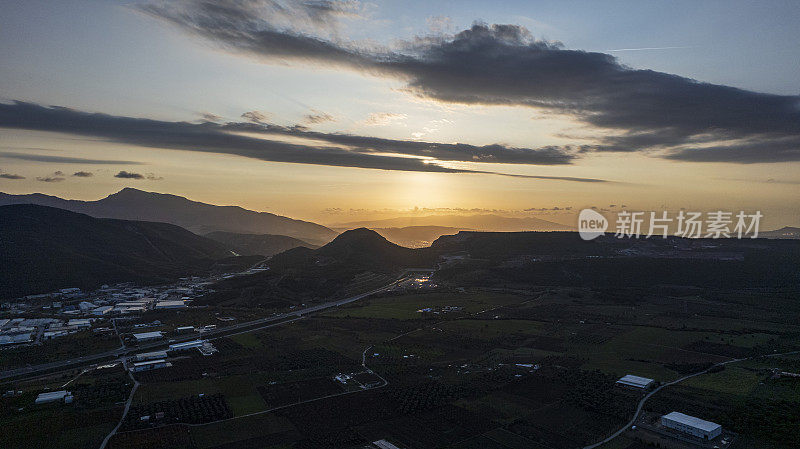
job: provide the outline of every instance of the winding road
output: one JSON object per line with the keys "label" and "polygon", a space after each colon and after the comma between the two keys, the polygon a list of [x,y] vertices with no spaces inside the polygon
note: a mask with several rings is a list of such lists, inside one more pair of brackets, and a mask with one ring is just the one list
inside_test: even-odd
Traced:
{"label": "winding road", "polygon": [[691,378],[707,373],[714,368],[730,364],[762,357],[773,357],[789,355],[800,353],[800,351],[785,352],[787,353],[772,354],[761,356],[756,356],[744,358],[734,359],[716,364],[702,371],[685,376],[671,382],[662,385],[650,392],[639,401],[633,417],[626,425],[602,441],[583,447],[583,449],[593,449],[609,442],[616,438],[633,425],[634,425],[642,411],[643,407],[647,400],[664,388],[673,385],[677,384]]}

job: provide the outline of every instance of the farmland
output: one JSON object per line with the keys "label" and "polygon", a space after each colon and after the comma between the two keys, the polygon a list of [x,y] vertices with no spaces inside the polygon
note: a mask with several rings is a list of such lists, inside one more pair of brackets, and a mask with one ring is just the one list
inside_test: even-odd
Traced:
{"label": "farmland", "polygon": [[[469,289],[380,295],[284,325],[214,340],[219,352],[208,357],[192,351],[173,358],[171,367],[136,374],[140,384],[121,432],[111,439],[111,448],[184,447],[188,448],[357,447],[363,442],[387,438],[409,448],[575,448],[601,439],[626,423],[642,393],[613,386],[616,379],[628,373],[651,377],[662,384],[732,358],[769,353],[772,347],[784,350],[800,349],[800,327],[782,314],[766,312],[757,296],[795,310],[790,296],[780,291],[755,293],[715,291],[687,297],[667,295],[661,288],[609,289],[553,287],[512,290]],[[797,435],[790,426],[763,432],[763,423],[747,409],[760,401],[767,401],[757,411],[766,416],[784,412],[800,399],[800,386],[791,379],[769,380],[771,368],[800,371],[800,358],[789,356],[779,358],[749,359],[663,390],[644,409],[653,413],[681,410],[721,422],[742,434],[738,448],[778,448]],[[633,435],[624,435],[606,447],[636,449],[640,444]],[[344,373],[349,380],[334,379]],[[107,413],[120,413],[113,406]]]}

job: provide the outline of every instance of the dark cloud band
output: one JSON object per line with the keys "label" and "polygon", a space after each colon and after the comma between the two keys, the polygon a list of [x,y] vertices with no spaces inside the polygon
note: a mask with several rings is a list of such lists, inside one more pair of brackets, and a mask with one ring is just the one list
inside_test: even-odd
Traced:
{"label": "dark cloud band", "polygon": [[[392,170],[450,173],[468,173],[501,174],[492,172],[452,168],[439,165],[441,161],[498,162],[534,164],[543,161],[547,163],[568,163],[572,156],[564,155],[554,148],[546,148],[542,150],[509,148],[498,145],[483,147],[460,144],[438,144],[410,141],[401,141],[340,134],[315,133],[299,128],[283,127],[267,124],[238,122],[229,124],[172,122],[85,112],[62,107],[48,107],[31,103],[15,102],[10,104],[0,103],[0,127],[65,133],[87,136],[146,147],[229,154],[267,161]],[[303,137],[312,137],[332,144],[339,144],[349,148],[320,145],[302,145],[239,134],[235,131],[253,131],[266,134],[273,133]],[[510,176],[585,182],[603,182],[599,179],[519,175]],[[413,156],[432,156],[432,163],[416,157],[388,156],[384,153],[401,153]]]}
{"label": "dark cloud band", "polygon": [[[609,54],[565,49],[560,43],[535,40],[525,28],[513,25],[475,25],[452,36],[418,38],[394,49],[377,49],[338,39],[334,41],[289,21],[276,19],[272,0],[227,3],[223,8],[216,3],[197,0],[184,0],[166,3],[149,2],[140,7],[143,11],[231,50],[265,59],[306,60],[351,68],[375,75],[397,77],[407,81],[409,92],[442,101],[472,104],[518,105],[558,112],[603,130],[593,145],[583,146],[582,151],[648,151],[671,159],[691,161],[719,161],[740,163],[800,161],[800,97],[768,94],[701,82],[671,74],[627,68]],[[315,20],[324,30],[338,19],[335,13],[316,12]],[[301,18],[311,15],[300,4],[293,13]]]}

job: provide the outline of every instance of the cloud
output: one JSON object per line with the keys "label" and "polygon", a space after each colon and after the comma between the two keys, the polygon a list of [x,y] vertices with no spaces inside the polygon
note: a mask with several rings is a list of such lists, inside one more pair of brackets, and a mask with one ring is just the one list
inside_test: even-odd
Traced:
{"label": "cloud", "polygon": [[208,112],[201,112],[197,114],[201,117],[201,121],[212,122],[217,122],[222,121],[222,117],[216,114],[215,114]]}
{"label": "cloud", "polygon": [[[498,173],[447,167],[443,164],[449,161],[557,165],[569,164],[581,149],[570,147],[516,148],[498,144],[479,146],[457,143],[451,144],[379,138],[346,134],[313,132],[300,127],[283,127],[278,125],[242,122],[220,124],[208,123],[171,122],[79,111],[63,107],[50,107],[16,101],[8,104],[0,103],[0,127],[65,133],[86,136],[145,147],[229,154],[267,161],[392,170],[450,173]],[[269,139],[269,135],[283,135],[309,138],[324,141],[317,145],[304,145]],[[598,182],[603,180],[585,178],[526,175],[503,175],[515,177],[538,179],[555,179],[586,182]],[[251,134],[264,134],[264,139]]]}
{"label": "cloud", "polygon": [[112,164],[141,165],[141,162],[119,160],[91,159],[75,157],[56,156],[12,152],[0,152],[0,157],[29,161],[51,163],[74,163],[100,165]]}
{"label": "cloud", "polygon": [[310,124],[318,124],[328,122],[332,122],[336,121],[335,117],[330,114],[312,109],[312,113],[304,116],[305,123]]}
{"label": "cloud", "polygon": [[368,126],[385,126],[397,123],[402,121],[408,118],[406,114],[399,113],[381,112],[376,113],[370,113],[363,123]]}
{"label": "cloud", "polygon": [[65,180],[65,178],[64,177],[56,176],[48,176],[44,177],[36,177],[37,181],[50,183],[55,182],[61,182]]}
{"label": "cloud", "polygon": [[25,179],[27,179],[25,177],[17,174],[4,173],[0,172],[0,179],[18,180]]}
{"label": "cloud", "polygon": [[242,114],[241,117],[253,123],[264,123],[269,118],[269,114],[258,111],[249,111]]}
{"label": "cloud", "polygon": [[92,172],[80,171],[73,173],[72,177],[81,177],[85,178],[89,177],[93,177],[94,175]]}
{"label": "cloud", "polygon": [[156,175],[153,173],[146,173],[145,177],[146,177],[147,180],[158,181],[162,180],[165,178]]}
{"label": "cloud", "polygon": [[126,171],[123,170],[114,175],[114,177],[124,179],[135,179],[139,180],[141,179],[145,179],[145,176],[139,173],[130,172]]}
{"label": "cloud", "polygon": [[258,0],[228,4],[224,7],[202,0],[185,0],[166,3],[148,2],[140,8],[152,16],[216,43],[227,50],[269,61],[304,61],[357,70],[373,76],[393,77],[406,81],[406,91],[418,96],[450,103],[523,106],[566,115],[602,131],[587,151],[643,151],[676,160],[700,162],[728,162],[739,163],[800,161],[800,97],[769,94],[702,82],[671,74],[626,67],[610,54],[567,49],[560,43],[534,39],[528,30],[518,25],[489,25],[478,23],[453,35],[444,34],[413,38],[391,48],[378,48],[367,43],[348,41],[325,33],[334,28],[340,17],[334,14],[322,15],[315,26],[308,27],[310,14],[306,6],[295,6],[294,16],[275,12],[274,1]]}

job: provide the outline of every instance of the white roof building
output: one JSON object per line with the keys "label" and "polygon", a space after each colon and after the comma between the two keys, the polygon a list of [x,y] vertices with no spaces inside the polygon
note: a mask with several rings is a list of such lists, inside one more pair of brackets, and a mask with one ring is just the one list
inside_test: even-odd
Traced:
{"label": "white roof building", "polygon": [[199,348],[203,346],[205,342],[204,340],[195,340],[191,341],[173,344],[170,345],[169,348],[170,351],[178,351],[191,349],[195,348]]}
{"label": "white roof building", "polygon": [[92,311],[93,316],[94,315],[99,316],[104,315],[109,313],[113,311],[113,306],[101,306],[96,308]]}
{"label": "white roof building", "polygon": [[135,363],[128,369],[133,372],[137,372],[144,371],[172,366],[172,364],[163,359],[159,359],[155,360],[152,360]]}
{"label": "white roof building", "polygon": [[39,394],[35,401],[36,404],[40,404],[45,403],[54,402],[63,400],[68,403],[72,401],[72,396],[69,391],[61,390],[62,391],[47,392]]}
{"label": "white roof building", "polygon": [[164,301],[160,301],[156,303],[155,308],[158,309],[170,309],[187,308],[186,304],[181,300],[166,300]]}
{"label": "white roof building", "polygon": [[90,302],[86,301],[83,301],[79,303],[78,307],[83,311],[87,311],[93,309],[97,307],[96,305]]}
{"label": "white roof building", "polygon": [[665,427],[679,431],[704,440],[712,440],[721,434],[722,430],[721,425],[695,417],[678,412],[672,412],[661,417],[661,424]]}
{"label": "white roof building", "polygon": [[133,358],[136,362],[156,359],[164,359],[167,357],[167,353],[164,351],[157,351],[155,352],[150,352],[137,354]]}
{"label": "white roof building", "polygon": [[68,326],[85,327],[91,327],[91,320],[89,319],[70,319],[67,324]]}
{"label": "white roof building", "polygon": [[381,449],[400,449],[399,447],[391,443],[384,439],[379,440],[375,441],[372,444],[378,448]]}
{"label": "white roof building", "polygon": [[643,389],[649,388],[655,381],[652,379],[637,376],[628,374],[616,381],[617,385],[636,388]]}
{"label": "white roof building", "polygon": [[32,335],[29,331],[25,333],[22,333],[6,335],[0,335],[0,345],[16,344],[23,343],[27,343],[32,341]]}
{"label": "white roof building", "polygon": [[160,331],[154,331],[152,332],[138,333],[133,335],[137,342],[152,340],[159,339],[163,338],[163,333]]}

